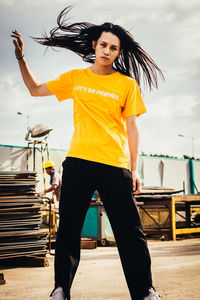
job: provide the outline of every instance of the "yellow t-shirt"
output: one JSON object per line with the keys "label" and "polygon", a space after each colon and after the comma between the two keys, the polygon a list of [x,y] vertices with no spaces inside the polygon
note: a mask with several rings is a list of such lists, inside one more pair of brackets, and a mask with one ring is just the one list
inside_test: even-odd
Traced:
{"label": "yellow t-shirt", "polygon": [[146,111],[138,86],[135,80],[118,72],[108,75],[100,75],[93,72],[88,68],[84,69],[77,69],[64,73],[54,80],[46,82],[46,86],[57,98],[60,101],[70,98],[74,100],[73,105],[74,132],[67,156],[79,158],[114,166],[118,167],[129,168],[128,157],[126,153],[127,139],[126,117],[136,115],[138,116]]}

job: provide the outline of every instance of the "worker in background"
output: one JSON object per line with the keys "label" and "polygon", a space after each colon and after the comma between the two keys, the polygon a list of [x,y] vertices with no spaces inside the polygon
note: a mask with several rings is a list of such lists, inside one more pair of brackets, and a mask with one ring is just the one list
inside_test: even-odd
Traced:
{"label": "worker in background", "polygon": [[53,198],[55,205],[55,207],[57,207],[60,199],[61,190],[62,180],[61,175],[55,170],[54,163],[51,161],[46,161],[45,166],[46,173],[50,176],[50,184],[51,186],[47,189],[46,189],[42,192],[39,193],[40,197],[44,196],[46,193],[53,192],[52,198]]}

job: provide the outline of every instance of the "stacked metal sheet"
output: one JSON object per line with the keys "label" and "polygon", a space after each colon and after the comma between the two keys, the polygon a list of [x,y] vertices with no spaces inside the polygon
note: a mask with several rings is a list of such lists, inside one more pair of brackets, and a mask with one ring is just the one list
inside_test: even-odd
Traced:
{"label": "stacked metal sheet", "polygon": [[36,176],[36,172],[19,172],[5,171],[0,173],[0,259],[20,256],[44,254],[47,252],[46,247],[48,231],[44,231],[40,229],[41,217],[41,206],[42,202],[35,194],[36,182],[37,184]]}

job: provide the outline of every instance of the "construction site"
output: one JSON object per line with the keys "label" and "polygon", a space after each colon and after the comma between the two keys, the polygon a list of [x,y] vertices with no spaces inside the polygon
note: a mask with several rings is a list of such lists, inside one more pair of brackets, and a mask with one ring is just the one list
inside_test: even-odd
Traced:
{"label": "construction site", "polygon": [[[0,145],[0,279],[0,300],[49,299],[54,283],[54,260],[56,235],[59,223],[58,207],[50,193],[41,193],[49,188],[50,184],[48,176],[45,171],[45,162],[52,160],[58,173],[62,174],[62,164],[66,154],[65,150],[48,149],[48,136],[53,128],[43,124],[39,124],[26,134],[27,147]],[[200,192],[200,161],[193,159],[174,159],[158,157],[139,156],[139,172],[143,187],[142,192],[135,197],[147,239],[152,259],[152,269],[154,284],[162,300],[186,300],[200,299]],[[97,190],[92,197],[90,206],[83,226],[81,242],[81,261],[72,288],[72,299],[86,300],[84,299],[128,300],[130,297],[123,273],[115,240],[110,223],[98,192]]]}

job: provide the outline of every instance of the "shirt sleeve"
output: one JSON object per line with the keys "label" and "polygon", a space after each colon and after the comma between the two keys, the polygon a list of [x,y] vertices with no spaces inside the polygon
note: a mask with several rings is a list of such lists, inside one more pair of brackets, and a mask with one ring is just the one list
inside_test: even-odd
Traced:
{"label": "shirt sleeve", "polygon": [[141,95],[137,82],[135,80],[131,80],[131,81],[128,92],[124,107],[124,113],[126,118],[130,116],[134,116],[135,115],[139,116],[147,111]]}
{"label": "shirt sleeve", "polygon": [[59,185],[59,176],[56,172],[53,177],[52,184],[53,185]]}
{"label": "shirt sleeve", "polygon": [[59,101],[66,100],[64,99],[72,98],[72,90],[73,92],[72,85],[72,71],[70,71],[62,74],[58,77],[53,80],[49,81],[45,83],[50,92],[56,96]]}

